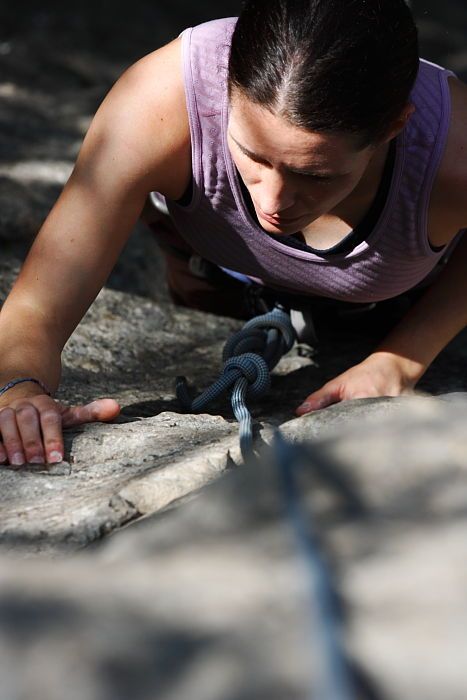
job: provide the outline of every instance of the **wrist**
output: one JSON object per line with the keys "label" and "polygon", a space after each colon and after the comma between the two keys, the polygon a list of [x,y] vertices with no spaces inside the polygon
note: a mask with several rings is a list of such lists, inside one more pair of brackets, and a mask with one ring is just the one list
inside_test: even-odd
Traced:
{"label": "wrist", "polygon": [[[26,382],[17,383],[0,395],[0,409],[5,407],[20,399],[27,399],[48,393],[40,384],[28,381]],[[0,388],[4,388],[5,384],[2,384]]]}
{"label": "wrist", "polygon": [[422,362],[385,349],[380,348],[374,351],[367,359],[374,358],[377,362],[382,363],[390,367],[392,372],[396,372],[399,378],[401,389],[408,388],[413,388],[421,378],[427,369],[428,365],[426,365]]}
{"label": "wrist", "polygon": [[28,377],[21,377],[15,378],[9,381],[0,387],[0,396],[13,389],[17,386],[24,384],[34,384],[41,389],[41,392],[51,396],[51,392],[45,384],[39,379],[32,377],[26,376]]}

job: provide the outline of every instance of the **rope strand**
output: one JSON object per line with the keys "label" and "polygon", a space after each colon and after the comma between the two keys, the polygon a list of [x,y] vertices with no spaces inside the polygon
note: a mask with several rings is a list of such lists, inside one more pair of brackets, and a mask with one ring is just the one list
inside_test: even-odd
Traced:
{"label": "rope strand", "polygon": [[252,452],[253,440],[253,428],[251,415],[246,404],[246,398],[259,398],[270,389],[270,372],[277,364],[283,355],[291,349],[295,341],[296,337],[289,315],[280,307],[276,306],[273,310],[248,321],[241,330],[233,334],[225,344],[222,355],[224,363],[220,377],[194,400],[190,397],[186,377],[176,377],[176,391],[177,397],[184,411],[195,413],[202,412],[213,401],[227,391],[231,390],[231,403],[234,414],[239,423],[240,446],[243,459],[247,458]]}

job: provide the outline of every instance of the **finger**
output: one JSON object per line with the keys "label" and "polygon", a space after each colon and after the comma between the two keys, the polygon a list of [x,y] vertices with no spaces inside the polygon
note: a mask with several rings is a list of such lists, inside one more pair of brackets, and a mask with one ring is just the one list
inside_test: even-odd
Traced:
{"label": "finger", "polygon": [[16,409],[16,422],[23,446],[27,464],[44,464],[45,458],[41,432],[39,414],[36,408],[30,403],[20,404]]}
{"label": "finger", "polygon": [[11,465],[18,466],[25,464],[25,457],[22,443],[16,421],[16,414],[14,410],[8,407],[0,410],[0,432],[2,437],[3,445],[8,457],[8,461]]}
{"label": "finger", "polygon": [[40,422],[42,433],[46,459],[47,463],[52,464],[58,463],[63,460],[64,448],[62,430],[62,418],[59,405],[55,404],[40,411]]}
{"label": "finger", "polygon": [[83,406],[70,407],[66,408],[62,415],[63,427],[70,427],[80,425],[86,423],[98,421],[106,422],[111,420],[118,416],[120,412],[120,406],[114,399],[99,399]]}
{"label": "finger", "polygon": [[330,388],[323,387],[323,388],[309,395],[305,401],[297,408],[295,412],[297,416],[300,416],[313,411],[322,409],[328,406],[332,405],[341,401],[340,391],[338,387]]}

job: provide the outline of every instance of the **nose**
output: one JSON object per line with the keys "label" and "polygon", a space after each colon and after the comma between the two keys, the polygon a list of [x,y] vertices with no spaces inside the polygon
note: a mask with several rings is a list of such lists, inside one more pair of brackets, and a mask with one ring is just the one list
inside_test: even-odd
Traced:
{"label": "nose", "polygon": [[254,196],[256,203],[265,214],[271,216],[282,212],[292,207],[295,202],[295,194],[282,175],[276,170],[272,168],[267,169],[263,168],[261,179],[257,184],[255,189]]}

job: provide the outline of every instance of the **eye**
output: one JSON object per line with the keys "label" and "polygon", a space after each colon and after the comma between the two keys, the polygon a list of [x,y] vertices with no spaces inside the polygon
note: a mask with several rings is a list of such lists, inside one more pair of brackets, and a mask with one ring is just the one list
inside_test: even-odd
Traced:
{"label": "eye", "polygon": [[337,178],[329,176],[321,176],[314,173],[300,172],[295,172],[296,176],[305,177],[311,179],[316,182],[326,184],[331,183]]}

